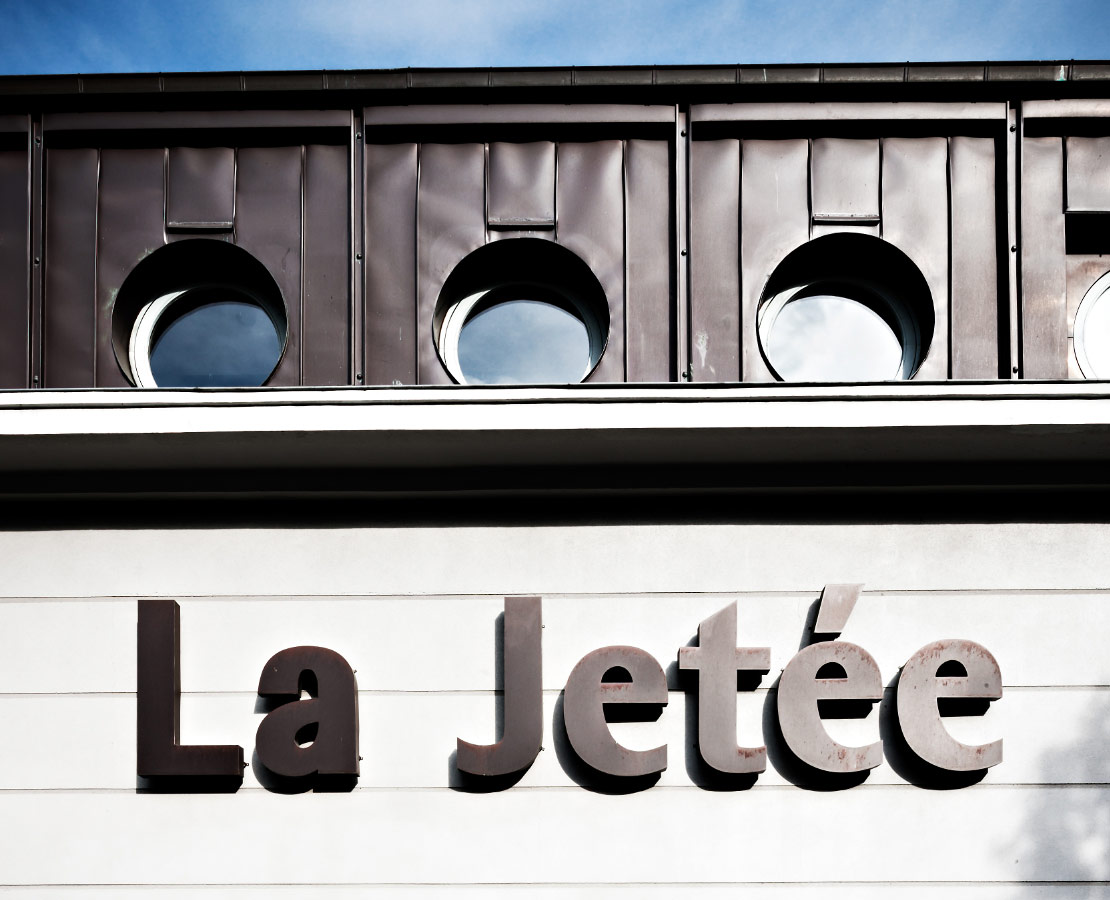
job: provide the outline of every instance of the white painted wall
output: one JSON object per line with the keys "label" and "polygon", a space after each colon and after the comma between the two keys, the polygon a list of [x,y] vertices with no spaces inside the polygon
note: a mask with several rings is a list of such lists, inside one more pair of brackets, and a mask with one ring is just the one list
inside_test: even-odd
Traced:
{"label": "white painted wall", "polygon": [[[921,897],[941,892],[977,898],[1110,896],[1110,658],[1110,527],[1092,524],[656,525],[578,527],[316,528],[290,525],[255,529],[45,530],[0,532],[0,880],[18,896],[322,896],[478,897],[535,893],[554,898],[609,896],[733,896],[744,884],[771,898]],[[803,790],[770,768],[750,791],[718,792],[697,787],[687,769],[686,695],[676,690],[658,722],[613,726],[630,746],[669,745],[670,766],[653,789],[622,797],[580,788],[564,771],[550,724],[565,677],[583,653],[613,642],[644,647],[667,667],[704,618],[736,599],[741,644],[772,648],[772,672],[760,691],[738,697],[741,741],[758,743],[766,688],[797,649],[807,611],[825,582],[865,581],[865,591],[843,635],[874,654],[888,684],[912,651],[937,638],[970,638],[987,646],[1000,662],[1006,694],[983,718],[947,722],[956,736],[969,741],[1004,740],[1004,761],[974,787],[938,792],[909,785],[886,763],[855,789],[826,793]],[[135,597],[174,596],[182,606],[182,740],[243,744],[249,760],[260,715],[253,712],[258,675],[269,655],[290,645],[317,644],[340,651],[358,672],[363,773],[354,793],[284,796],[259,788],[250,769],[237,795],[144,795],[134,791]],[[517,786],[497,794],[466,794],[449,787],[449,759],[457,736],[476,742],[494,739],[494,627],[506,592],[544,596],[545,751]],[[879,733],[875,713],[863,721],[829,723],[834,736],[863,743]]]}

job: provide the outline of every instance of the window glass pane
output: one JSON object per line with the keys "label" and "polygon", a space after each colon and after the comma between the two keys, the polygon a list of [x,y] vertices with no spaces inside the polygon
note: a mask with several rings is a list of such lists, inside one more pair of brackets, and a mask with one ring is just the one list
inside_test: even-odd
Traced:
{"label": "window glass pane", "polygon": [[890,326],[869,307],[853,299],[832,295],[812,295],[785,304],[762,342],[770,364],[782,380],[805,382],[838,381],[879,381],[899,378],[903,354],[902,345]]}
{"label": "window glass pane", "polygon": [[[220,301],[199,306],[173,319],[155,341],[150,352],[151,369],[158,387],[259,386],[268,378],[280,358],[281,340],[268,314],[259,306],[241,301]],[[163,315],[167,319],[173,317],[172,304]]]}
{"label": "window glass pane", "polygon": [[589,339],[585,325],[579,318],[552,304],[530,300],[510,300],[493,306],[474,316],[464,324],[458,343],[458,354],[461,370],[468,384],[562,384],[579,382],[591,366]]}

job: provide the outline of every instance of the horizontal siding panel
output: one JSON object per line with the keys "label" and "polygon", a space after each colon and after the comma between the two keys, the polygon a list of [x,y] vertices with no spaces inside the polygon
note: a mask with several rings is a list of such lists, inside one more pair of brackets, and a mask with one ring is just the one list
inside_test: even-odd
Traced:
{"label": "horizontal siding panel", "polygon": [[[6,855],[3,879],[14,884],[113,884],[495,883],[737,882],[1107,880],[1110,872],[1104,788],[1080,787],[1043,789],[981,788],[959,791],[926,791],[910,788],[815,793],[790,789],[736,793],[663,790],[606,796],[579,789],[473,794],[448,790],[280,795],[255,790],[232,795],[142,795],[126,793],[23,793],[5,797],[5,815],[0,818],[0,845],[20,850]],[[1054,835],[1043,835],[1044,823],[1053,823]]]}
{"label": "horizontal siding panel", "polygon": [[[288,527],[34,530],[0,532],[0,555],[6,561],[0,597],[172,596],[298,594],[527,594],[631,592],[816,591],[829,582],[863,582],[870,590],[1101,589],[1110,586],[1110,523],[836,524],[666,524],[510,527],[491,526],[302,528]],[[444,415],[472,416],[471,410],[443,410]],[[59,564],[58,547],[65,547],[65,559]],[[154,409],[142,414],[157,423]]]}
{"label": "horizontal siding panel", "polygon": [[[135,790],[135,700],[133,694],[0,696],[0,719],[11,734],[35,734],[35,740],[7,745],[0,774],[0,790]],[[983,716],[945,719],[952,736],[966,743],[984,743],[1000,738],[1004,741],[1004,762],[986,772],[984,785],[1110,784],[1110,757],[1103,751],[1110,734],[1110,689],[1012,689]],[[495,697],[484,693],[374,693],[362,691],[359,706],[361,770],[358,789],[407,788],[442,788],[451,785],[449,759],[458,736],[477,744],[495,741]],[[634,750],[668,744],[669,766],[655,789],[695,786],[706,781],[696,770],[692,714],[697,696],[674,691],[658,722],[613,723],[614,738]],[[193,744],[241,744],[249,760],[262,714],[254,711],[256,696],[247,694],[189,694],[181,700],[181,741]],[[545,694],[545,749],[514,789],[570,787],[575,783],[565,769],[565,737],[554,726],[559,692]],[[765,704],[774,702],[767,690],[741,693],[738,699],[739,741],[755,747],[765,741],[762,725]],[[835,740],[856,745],[880,739],[875,712],[863,720],[826,720],[825,727]],[[872,771],[863,787],[906,783],[889,761]],[[758,779],[755,790],[791,784],[775,770],[774,753],[769,767]],[[254,767],[247,767],[242,790],[260,789]]]}
{"label": "horizontal siding panel", "polygon": [[[255,691],[262,664],[277,650],[301,644],[327,647],[343,655],[357,671],[362,690],[487,690],[495,687],[494,624],[504,605],[501,596],[478,597],[413,597],[228,600],[181,599],[183,691]],[[1110,603],[1105,592],[1067,594],[980,593],[958,594],[863,594],[842,636],[873,654],[887,683],[916,650],[935,639],[958,638],[979,641],[997,657],[1005,685],[1110,685],[1110,657],[1105,653],[1104,636],[1110,632]],[[641,595],[545,596],[543,607],[544,687],[559,690],[579,658],[596,648],[617,643],[641,647],[667,666],[696,631],[699,623],[735,599],[738,603],[738,646],[770,646],[773,678],[797,650],[815,593],[802,595]],[[0,693],[109,692],[135,690],[135,601],[132,600],[0,602]]]}

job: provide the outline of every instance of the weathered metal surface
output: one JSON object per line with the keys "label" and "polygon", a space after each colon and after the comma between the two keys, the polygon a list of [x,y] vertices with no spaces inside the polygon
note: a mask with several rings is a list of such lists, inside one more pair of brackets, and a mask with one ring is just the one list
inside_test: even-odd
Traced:
{"label": "weathered metal surface", "polygon": [[342,385],[351,383],[350,358],[350,326],[351,314],[350,289],[350,194],[348,148],[343,146],[307,145],[304,158],[303,251],[302,375],[301,383],[308,385]]}
{"label": "weathered metal surface", "polygon": [[758,773],[766,770],[766,746],[742,747],[737,745],[737,721],[736,698],[738,672],[766,673],[770,667],[770,647],[742,648],[736,646],[737,606],[735,601],[698,625],[698,647],[681,647],[678,656],[679,669],[698,671],[698,751],[707,765],[718,771],[733,774]]}
{"label": "weathered metal surface", "polygon": [[266,384],[275,386],[301,384],[302,262],[302,147],[242,148],[237,153],[236,205],[236,243],[253,255],[267,267],[281,289],[288,315],[288,332],[284,355]]}
{"label": "weathered metal surface", "polygon": [[[928,353],[914,376],[919,381],[947,380],[949,373],[949,197],[947,140],[941,138],[887,138],[882,141],[882,175],[883,237],[902,251],[916,264],[927,282],[933,305],[934,327],[931,335],[922,335],[921,342],[928,345]],[[866,275],[866,260],[859,274]]]}
{"label": "weathered metal surface", "polygon": [[365,147],[363,201],[365,221],[364,285],[365,305],[364,381],[369,385],[416,384],[417,322],[416,266],[417,246],[417,193],[418,147],[412,143],[382,145],[369,144]]}
{"label": "weathered metal surface", "polygon": [[50,149],[46,154],[44,289],[43,354],[44,386],[58,388],[94,386],[94,352],[96,340],[96,280],[97,190],[99,155],[96,149]]}
{"label": "weathered metal surface", "polygon": [[588,264],[605,291],[610,313],[610,332],[605,352],[588,380],[592,382],[622,382],[626,378],[625,355],[625,289],[623,144],[619,141],[599,141],[587,143],[560,143],[558,147],[557,176],[558,242],[574,252]]}
{"label": "weathered metal surface", "polygon": [[[261,672],[257,694],[281,705],[270,711],[257,727],[256,750],[259,762],[272,773],[287,778],[303,778],[309,776],[357,776],[359,772],[358,717],[358,694],[355,676],[348,662],[335,651],[322,647],[301,646],[280,651],[269,659]],[[302,699],[302,690],[311,696]]]}
{"label": "weathered metal surface", "polygon": [[447,125],[564,123],[654,123],[663,124],[674,121],[674,107],[663,105],[583,104],[498,104],[480,105],[459,103],[448,105],[417,105],[373,107],[366,110],[365,124],[367,128],[384,125],[422,125],[426,124]]}
{"label": "weathered metal surface", "polygon": [[101,151],[97,228],[97,281],[95,383],[97,387],[122,387],[131,383],[120,369],[113,346],[113,313],[116,294],[124,280],[139,261],[164,244],[164,206],[165,150],[161,148],[143,149],[105,149]]}
{"label": "weathered metal surface", "polygon": [[[621,777],[649,776],[667,768],[667,745],[643,751],[632,750],[618,743],[613,737],[607,724],[605,704],[640,704],[660,708],[669,702],[665,675],[655,658],[639,648],[624,646],[609,646],[590,652],[578,662],[569,676],[564,693],[564,713],[567,736],[575,752],[583,762],[603,774]],[[611,682],[603,679],[612,668],[623,668],[630,677],[629,681]]]}
{"label": "weathered metal surface", "polygon": [[809,102],[710,104],[692,106],[692,122],[799,121],[820,121],[824,122],[865,121],[930,120],[939,121],[989,119],[1006,119],[1006,104],[994,102],[909,102],[899,103],[877,102],[844,102],[816,100]]}
{"label": "weathered metal surface", "polygon": [[757,338],[757,308],[763,289],[773,271],[787,254],[808,240],[810,231],[808,142],[804,140],[769,141],[745,140],[742,145],[741,210],[741,315],[742,381],[769,382],[775,380],[764,360]]}
{"label": "weathered metal surface", "polygon": [[1049,379],[1066,378],[1068,349],[1066,305],[1065,236],[1063,205],[1064,170],[1063,143],[1060,138],[1026,138],[1022,144],[1021,187],[1022,372],[1025,379]]}
{"label": "weathered metal surface", "polygon": [[1065,140],[1066,174],[1066,211],[1071,212],[1110,212],[1110,137],[1093,138],[1071,136]]}
{"label": "weathered metal surface", "polygon": [[[870,654],[857,645],[840,641],[815,643],[799,651],[787,664],[779,681],[777,695],[777,712],[783,736],[790,749],[801,761],[818,770],[833,773],[852,773],[865,771],[881,764],[883,757],[882,744],[878,741],[862,746],[846,746],[832,739],[822,725],[821,704],[828,701],[877,701],[882,698],[883,686],[878,666]],[[842,678],[817,677],[820,670],[831,663],[839,665],[846,675]]]}
{"label": "weathered metal surface", "polygon": [[540,597],[506,597],[504,601],[502,670],[503,674],[504,729],[501,738],[494,744],[478,745],[457,738],[457,766],[461,771],[480,776],[503,776],[522,771],[532,764],[541,748],[543,733],[542,662],[542,603]]}
{"label": "weathered metal surface", "polygon": [[[997,700],[1003,695],[1000,669],[993,655],[983,645],[967,640],[938,640],[921,648],[906,662],[900,673],[897,692],[897,712],[902,735],[911,749],[923,760],[942,769],[958,772],[978,771],[1002,762],[1002,739],[979,745],[967,745],[951,737],[941,720],[940,701],[953,699],[964,700]],[[938,671],[945,663],[958,663],[966,674],[941,676]]]}
{"label": "weathered metal surface", "polygon": [[689,330],[691,379],[696,383],[738,381],[740,376],[740,258],[739,230],[740,182],[740,142],[731,140],[693,141],[690,145],[690,242],[689,246],[690,314]]}
{"label": "weathered metal surface", "polygon": [[230,231],[234,224],[235,182],[235,151],[229,147],[170,147],[166,162],[166,181],[165,222],[167,230],[208,231]]}
{"label": "weathered metal surface", "polygon": [[421,384],[450,384],[451,379],[438,356],[432,334],[432,322],[441,288],[454,267],[468,254],[486,243],[485,198],[485,147],[478,143],[452,144],[428,144],[420,146],[417,212],[417,381]]}
{"label": "weathered metal surface", "polygon": [[488,149],[488,167],[486,208],[487,222],[491,229],[555,229],[555,143],[546,141],[526,143],[490,142]]}
{"label": "weathered metal surface", "polygon": [[844,629],[848,620],[858,601],[860,592],[863,585],[859,583],[847,583],[843,584],[826,584],[823,589],[819,603],[818,613],[813,628],[813,633],[817,635],[831,635],[838,636]]}
{"label": "weathered metal surface", "polygon": [[89,112],[48,112],[43,114],[44,132],[137,130],[156,131],[186,129],[247,129],[350,128],[351,112],[345,109],[287,110],[258,109],[238,110],[207,109],[203,110],[170,110],[137,112],[125,110],[113,110]]}
{"label": "weathered metal surface", "polygon": [[625,143],[626,225],[625,245],[627,372],[629,382],[667,382],[675,379],[674,359],[676,314],[674,307],[673,259],[670,160],[670,148],[666,142],[635,139]]}
{"label": "weathered metal surface", "polygon": [[233,789],[241,782],[244,765],[242,747],[234,745],[184,745],[180,743],[180,610],[176,601],[164,599],[140,599],[138,603],[136,691],[137,776],[142,778],[165,781],[167,787],[190,788],[177,780],[201,782],[207,779],[224,779]]}
{"label": "weathered metal surface", "polygon": [[879,141],[875,140],[854,140],[835,138],[817,138],[812,141],[810,154],[811,180],[811,209],[814,223],[862,225],[877,225],[880,217],[879,179],[880,161]]}
{"label": "weathered metal surface", "polygon": [[995,143],[992,139],[955,136],[949,140],[951,259],[951,325],[950,372],[953,379],[991,379],[999,377],[999,332],[1000,310],[998,254],[1001,248],[998,235]]}
{"label": "weathered metal surface", "polygon": [[30,258],[30,171],[28,150],[0,150],[0,334],[4,335],[3,352],[0,356],[0,388],[29,388],[30,277],[33,264]]}

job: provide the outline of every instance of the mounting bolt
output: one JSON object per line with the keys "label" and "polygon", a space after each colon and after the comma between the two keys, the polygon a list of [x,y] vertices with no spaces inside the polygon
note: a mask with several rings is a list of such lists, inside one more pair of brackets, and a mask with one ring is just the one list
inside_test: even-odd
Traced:
{"label": "mounting bolt", "polygon": [[362,136],[361,132],[357,132],[355,136],[356,140],[361,140]]}
{"label": "mounting bolt", "polygon": [[684,370],[683,372],[682,370],[681,376],[683,380],[688,380],[690,376],[688,371]]}
{"label": "mounting bolt", "polygon": [[34,265],[36,266],[40,265],[40,258],[35,256],[34,261]]}
{"label": "mounting bolt", "polygon": [[41,137],[36,137],[35,139],[35,143],[36,145],[40,145],[42,141]]}
{"label": "mounting bolt", "polygon": [[1016,252],[1017,248],[1016,245],[1012,245],[1011,248],[1011,252]]}
{"label": "mounting bolt", "polygon": [[688,255],[687,254],[687,250],[686,249],[682,249],[681,251],[681,255],[684,256]]}
{"label": "mounting bolt", "polygon": [[363,374],[361,373],[357,373],[356,376],[356,380],[361,383],[363,380]]}
{"label": "mounting bolt", "polygon": [[362,258],[362,254],[360,253],[356,253],[356,260],[361,260]]}
{"label": "mounting bolt", "polygon": [[1019,373],[1018,372],[1018,368],[1017,366],[1013,366],[1012,368],[1012,372],[1015,374]]}
{"label": "mounting bolt", "polygon": [[687,135],[687,132],[684,130],[681,131],[681,136],[684,137]]}
{"label": "mounting bolt", "polygon": [[1012,132],[1016,132],[1016,125],[1011,125],[1009,129],[1011,133]]}

